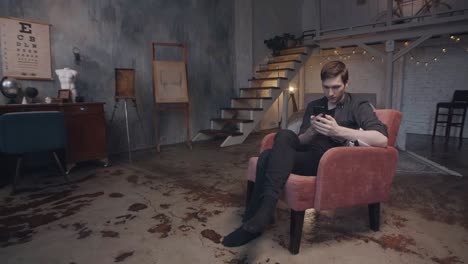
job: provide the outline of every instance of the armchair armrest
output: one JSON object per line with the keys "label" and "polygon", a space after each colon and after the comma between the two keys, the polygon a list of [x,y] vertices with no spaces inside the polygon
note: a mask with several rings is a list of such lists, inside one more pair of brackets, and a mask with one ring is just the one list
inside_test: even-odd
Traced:
{"label": "armchair armrest", "polygon": [[390,189],[396,168],[398,157],[398,151],[393,147],[382,148],[374,147],[339,147],[328,150],[322,157],[318,167],[316,196],[315,201],[315,207],[318,209],[329,209],[374,203],[384,201],[388,199]]}
{"label": "armchair armrest", "polygon": [[274,141],[274,136],[275,138],[276,133],[269,133],[263,138],[260,147],[260,153],[267,149],[271,149],[273,145]]}

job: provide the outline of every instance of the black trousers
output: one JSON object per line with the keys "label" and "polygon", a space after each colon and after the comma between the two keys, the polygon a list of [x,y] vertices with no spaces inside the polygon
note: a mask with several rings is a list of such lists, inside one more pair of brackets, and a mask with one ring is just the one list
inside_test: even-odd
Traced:
{"label": "black trousers", "polygon": [[255,186],[243,220],[249,220],[257,211],[261,204],[263,197],[268,196],[274,199],[278,199],[291,172],[292,173],[307,176],[316,176],[320,159],[325,152],[330,148],[337,146],[337,145],[324,136],[318,137],[309,144],[305,145],[301,144],[297,135],[293,132],[289,130],[281,130],[275,135],[274,143],[272,148],[264,151],[260,154],[257,164]]}

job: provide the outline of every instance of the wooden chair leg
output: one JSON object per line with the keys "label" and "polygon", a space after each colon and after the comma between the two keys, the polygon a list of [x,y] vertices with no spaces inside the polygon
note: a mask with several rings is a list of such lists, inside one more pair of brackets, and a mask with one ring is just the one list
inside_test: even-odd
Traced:
{"label": "wooden chair leg", "polygon": [[247,186],[246,203],[246,207],[248,206],[251,199],[252,193],[254,189],[255,183],[255,182],[248,180],[247,182]]}
{"label": "wooden chair leg", "polygon": [[374,231],[379,231],[380,225],[380,203],[374,203],[368,205],[369,213],[369,217],[370,229]]}
{"label": "wooden chair leg", "polygon": [[15,172],[13,177],[12,186],[13,193],[15,193],[17,189],[17,184],[19,180],[21,168],[21,165],[23,157],[21,156],[20,155],[17,159]]}
{"label": "wooden chair leg", "polygon": [[61,162],[58,156],[55,151],[53,153],[52,151],[55,160],[57,164],[61,175],[64,177],[66,182],[69,182],[69,179],[67,174],[66,174]]}
{"label": "wooden chair leg", "polygon": [[292,209],[291,208],[290,230],[290,237],[289,250],[291,254],[295,255],[299,253],[300,246],[302,234],[302,231],[304,220],[305,211],[296,211]]}

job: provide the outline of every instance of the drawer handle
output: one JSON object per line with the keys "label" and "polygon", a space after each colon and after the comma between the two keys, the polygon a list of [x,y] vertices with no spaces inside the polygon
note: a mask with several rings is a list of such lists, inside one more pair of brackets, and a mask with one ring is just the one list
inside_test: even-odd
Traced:
{"label": "drawer handle", "polygon": [[87,109],[87,107],[83,106],[81,106],[80,109],[80,111],[86,111]]}

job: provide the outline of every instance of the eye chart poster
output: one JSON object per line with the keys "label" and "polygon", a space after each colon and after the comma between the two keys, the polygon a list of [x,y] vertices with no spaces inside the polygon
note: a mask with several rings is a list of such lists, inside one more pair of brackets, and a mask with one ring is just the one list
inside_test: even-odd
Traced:
{"label": "eye chart poster", "polygon": [[51,69],[50,38],[50,25],[45,23],[33,22],[17,18],[4,17],[0,17],[0,41],[3,75],[21,79],[35,79],[52,80]]}

